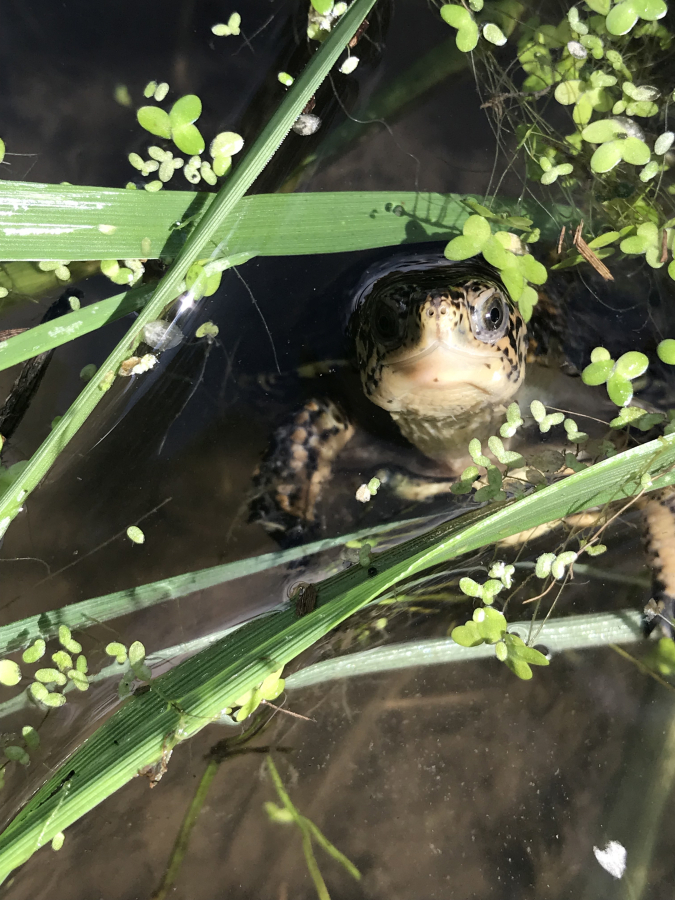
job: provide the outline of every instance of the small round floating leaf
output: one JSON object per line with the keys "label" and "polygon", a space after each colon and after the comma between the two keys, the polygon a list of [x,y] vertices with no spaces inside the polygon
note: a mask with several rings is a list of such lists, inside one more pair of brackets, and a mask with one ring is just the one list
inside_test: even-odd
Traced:
{"label": "small round floating leaf", "polygon": [[144,185],[144,189],[149,192],[157,192],[161,190],[164,184],[159,180],[155,180]]}
{"label": "small round floating leaf", "polygon": [[127,650],[124,644],[117,642],[111,642],[104,648],[107,655],[115,657],[118,664],[122,664],[126,662],[127,658]]}
{"label": "small round floating leaf", "polygon": [[573,551],[567,551],[558,555],[552,564],[551,569],[551,574],[556,580],[560,580],[564,577],[566,570],[577,558],[577,554]]}
{"label": "small round floating leaf", "polygon": [[40,744],[40,740],[38,732],[31,726],[24,726],[22,729],[22,736],[27,746],[31,750],[35,750]]}
{"label": "small round floating leaf", "polygon": [[671,147],[675,138],[675,134],[671,131],[666,131],[657,138],[654,145],[654,153],[657,155],[664,155]]}
{"label": "small round floating leaf", "polygon": [[632,380],[637,378],[647,370],[649,363],[648,357],[643,353],[636,351],[631,351],[622,355],[616,363],[615,369],[615,373],[620,376]]}
{"label": "small round floating leaf", "polygon": [[533,400],[530,405],[530,411],[535,421],[539,422],[543,421],[546,414],[546,409],[543,403],[538,400]]}
{"label": "small round floating leaf", "polygon": [[174,103],[169,114],[169,121],[172,129],[179,128],[195,122],[201,114],[202,110],[202,104],[200,98],[196,95],[190,94],[182,97]]}
{"label": "small round floating leaf", "polygon": [[59,626],[58,639],[62,646],[72,653],[78,653],[82,651],[82,646],[80,643],[73,639],[72,634],[68,626],[63,624]]}
{"label": "small round floating leaf", "polygon": [[507,656],[506,663],[507,667],[521,680],[531,680],[533,676],[530,666],[523,660],[517,657]]}
{"label": "small round floating leaf", "polygon": [[467,25],[459,30],[457,34],[456,41],[457,48],[462,52],[470,52],[475,49],[479,38],[479,32],[477,24],[471,19]]}
{"label": "small round floating leaf", "polygon": [[641,171],[639,175],[641,181],[646,183],[658,175],[661,168],[661,166],[659,162],[655,160],[651,160]]}
{"label": "small round floating leaf", "polygon": [[491,228],[489,222],[483,217],[479,215],[470,215],[467,219],[463,227],[463,231],[464,235],[476,243],[481,245],[487,241],[491,235]]}
{"label": "small round floating leaf", "polygon": [[603,144],[597,148],[592,157],[590,163],[592,171],[602,174],[611,170],[622,160],[621,142],[617,141],[610,141]]}
{"label": "small round floating leaf", "polygon": [[62,686],[66,684],[67,680],[66,676],[57,669],[49,668],[43,668],[38,670],[33,674],[36,680],[44,684],[56,684]]}
{"label": "small round floating leaf", "polygon": [[444,21],[451,26],[457,29],[461,29],[465,27],[473,20],[471,14],[465,7],[454,4],[448,4],[441,7],[440,14]]}
{"label": "small round floating leaf", "polygon": [[[531,254],[526,254],[519,258],[522,271],[529,282],[539,285],[544,284],[547,279],[547,271],[544,265],[539,262]],[[558,166],[559,171],[563,166]]]}
{"label": "small round floating leaf", "polygon": [[158,84],[156,89],[154,93],[154,99],[158,102],[163,101],[166,97],[169,91],[169,86],[167,82],[163,82]]}
{"label": "small round floating leaf", "polygon": [[233,132],[226,131],[218,134],[212,141],[210,145],[210,155],[214,158],[221,155],[232,156],[240,152],[244,145],[244,141],[240,134]]}
{"label": "small round floating leaf", "polygon": [[141,126],[152,134],[158,136],[168,139],[171,137],[171,126],[169,116],[166,112],[158,107],[152,106],[146,106],[140,108],[137,113],[137,120]]}
{"label": "small round floating leaf", "polygon": [[133,543],[138,544],[143,544],[145,541],[145,536],[143,532],[139,527],[135,526],[128,527],[126,532],[128,537]]}
{"label": "small round floating leaf", "polygon": [[626,126],[621,122],[616,119],[603,119],[592,123],[586,126],[582,132],[582,138],[587,142],[600,144],[615,140],[616,138],[627,134]]}
{"label": "small round floating leaf", "polygon": [[68,671],[67,676],[73,683],[78,690],[85,691],[89,689],[89,682],[86,675],[76,669],[72,669]]}
{"label": "small round floating leaf", "polygon": [[88,664],[85,655],[78,655],[75,667],[77,671],[86,674],[88,670]]}
{"label": "small round floating leaf", "polygon": [[502,269],[506,268],[510,265],[512,256],[493,235],[482,247],[481,251],[486,261],[497,268]]}
{"label": "small round floating leaf", "polygon": [[58,832],[53,838],[51,843],[52,851],[58,852],[62,847],[64,843],[65,837],[64,832]]}
{"label": "small round floating leaf", "polygon": [[634,5],[633,0],[624,0],[612,8],[607,16],[605,23],[607,30],[612,34],[618,36],[624,35],[631,31],[639,17]]}
{"label": "small round floating leaf", "polygon": [[601,555],[606,552],[607,548],[605,544],[597,544],[585,548],[585,552],[592,557]]}
{"label": "small round floating leaf", "polygon": [[195,333],[195,337],[202,338],[207,336],[216,337],[219,332],[219,328],[212,321],[207,321],[198,327]]}
{"label": "small round floating leaf", "polygon": [[601,360],[592,363],[583,370],[581,376],[583,382],[590,386],[596,386],[605,383],[610,376],[614,365],[613,361],[611,360]]}
{"label": "small round floating leaf", "polygon": [[7,758],[12,761],[17,762],[25,766],[29,764],[30,758],[24,748],[15,745],[11,745],[4,748],[4,753]]}
{"label": "small round floating leaf", "polygon": [[45,641],[42,639],[37,639],[32,645],[23,652],[22,657],[23,661],[30,664],[37,662],[44,655],[46,647]]}
{"label": "small round floating leaf", "polygon": [[196,126],[192,124],[185,124],[172,128],[171,137],[178,149],[187,154],[193,155],[202,153],[205,147],[205,142],[200,132]]}
{"label": "small round floating leaf", "polygon": [[289,73],[283,72],[279,72],[277,76],[279,82],[286,87],[290,87],[294,83],[294,79]]}
{"label": "small round floating leaf", "polygon": [[73,668],[73,663],[70,654],[64,651],[58,651],[51,655],[53,661],[62,673],[66,673]]}
{"label": "small round floating leaf", "polygon": [[446,258],[457,261],[463,260],[477,255],[481,250],[481,243],[472,238],[463,235],[459,235],[451,240],[446,246],[444,252]]}
{"label": "small round floating leaf", "polygon": [[636,11],[641,18],[647,21],[655,21],[665,16],[667,11],[667,4],[662,0],[630,0]]}
{"label": "small round floating leaf", "polygon": [[626,378],[613,373],[607,381],[607,389],[610,399],[618,406],[625,406],[629,404],[633,396],[633,389],[630,381]]}
{"label": "small round floating leaf", "polygon": [[221,177],[227,173],[231,167],[232,163],[232,160],[230,156],[216,156],[213,161],[213,171],[216,176]]}
{"label": "small round floating leaf", "polygon": [[129,661],[132,666],[143,663],[145,659],[146,653],[144,645],[139,641],[134,641],[129,648]]}
{"label": "small round floating leaf", "polygon": [[153,97],[155,92],[157,88],[157,82],[153,80],[148,83],[145,87],[143,93],[144,97],[149,98]]}
{"label": "small round floating leaf", "polygon": [[480,585],[472,579],[464,576],[459,583],[459,587],[462,592],[468,596],[473,597],[482,597],[482,586]]}
{"label": "small round floating leaf", "polygon": [[644,254],[649,244],[649,240],[645,236],[639,235],[634,235],[625,239],[620,243],[620,248],[623,253],[630,254]]}
{"label": "small round floating leaf", "polygon": [[20,682],[22,676],[21,671],[17,663],[11,660],[3,659],[0,662],[0,684],[7,686],[14,686]]}
{"label": "small round floating leaf", "polygon": [[675,339],[665,339],[658,344],[657,349],[657,355],[661,361],[669,365],[675,365]]}
{"label": "small round floating leaf", "polygon": [[217,183],[217,177],[215,172],[207,162],[204,162],[200,168],[200,173],[203,179],[209,184],[213,186]]}
{"label": "small round floating leaf", "polygon": [[489,42],[497,46],[501,46],[507,43],[507,38],[499,27],[493,23],[487,23],[483,25],[483,37]]}
{"label": "small round floating leaf", "polygon": [[473,621],[469,621],[464,625],[458,626],[453,629],[451,633],[451,639],[461,646],[469,647],[478,646],[484,642],[482,637],[479,632],[477,624]]}
{"label": "small round floating leaf", "polygon": [[634,165],[644,166],[649,161],[651,154],[649,148],[645,142],[636,137],[628,137],[619,144],[624,161]]}
{"label": "small round floating leaf", "polygon": [[582,82],[578,80],[561,82],[556,88],[554,95],[556,100],[562,105],[570,105],[576,102],[582,94]]}
{"label": "small round floating leaf", "polygon": [[52,692],[48,692],[41,700],[44,705],[53,708],[58,708],[62,706],[66,703],[66,698],[63,694]]}
{"label": "small round floating leaf", "polygon": [[359,62],[359,58],[355,56],[350,55],[342,64],[338,70],[343,74],[348,75],[352,73],[358,66]]}
{"label": "small round floating leaf", "polygon": [[33,699],[39,702],[43,702],[48,693],[47,688],[42,684],[38,682],[33,682],[29,687],[29,693]]}

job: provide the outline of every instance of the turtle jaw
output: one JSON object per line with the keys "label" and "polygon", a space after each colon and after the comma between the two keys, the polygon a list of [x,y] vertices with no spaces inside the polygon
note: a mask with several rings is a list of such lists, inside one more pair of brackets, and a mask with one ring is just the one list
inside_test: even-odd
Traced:
{"label": "turtle jaw", "polygon": [[436,340],[423,350],[382,365],[378,386],[368,394],[373,402],[392,413],[405,412],[413,415],[436,418],[456,416],[473,409],[477,410],[489,405],[504,403],[513,395],[522,381],[522,370],[515,380],[512,371],[502,365],[492,352],[461,350],[443,340]]}

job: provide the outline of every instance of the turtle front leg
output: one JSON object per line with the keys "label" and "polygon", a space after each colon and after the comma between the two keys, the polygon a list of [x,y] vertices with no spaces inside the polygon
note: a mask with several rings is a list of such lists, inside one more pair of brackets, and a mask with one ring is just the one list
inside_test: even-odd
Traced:
{"label": "turtle front leg", "polygon": [[275,431],[271,444],[254,477],[254,495],[250,505],[249,521],[258,522],[282,544],[300,543],[315,522],[317,503],[325,486],[331,478],[335,459],[354,434],[354,428],[338,405],[328,399],[311,399],[287,422]]}

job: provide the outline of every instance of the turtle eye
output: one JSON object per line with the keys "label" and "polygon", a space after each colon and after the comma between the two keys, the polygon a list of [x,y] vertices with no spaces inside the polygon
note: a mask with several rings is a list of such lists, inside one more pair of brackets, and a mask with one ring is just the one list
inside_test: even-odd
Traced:
{"label": "turtle eye", "polygon": [[509,308],[501,292],[496,287],[485,287],[476,297],[474,302],[470,303],[470,319],[472,331],[477,339],[485,343],[492,344],[500,340],[507,332],[509,321]]}

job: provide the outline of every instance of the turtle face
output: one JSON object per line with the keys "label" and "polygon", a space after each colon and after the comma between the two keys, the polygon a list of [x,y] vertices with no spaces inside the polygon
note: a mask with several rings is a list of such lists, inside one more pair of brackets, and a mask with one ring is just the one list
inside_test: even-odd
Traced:
{"label": "turtle face", "polygon": [[463,413],[508,401],[521,384],[524,376],[527,339],[525,323],[498,280],[482,273],[473,278],[465,271],[454,271],[443,265],[440,272],[406,280],[402,277],[376,282],[352,315],[350,327],[355,343],[357,360],[365,393],[374,403],[391,412],[434,418],[453,417]]}

